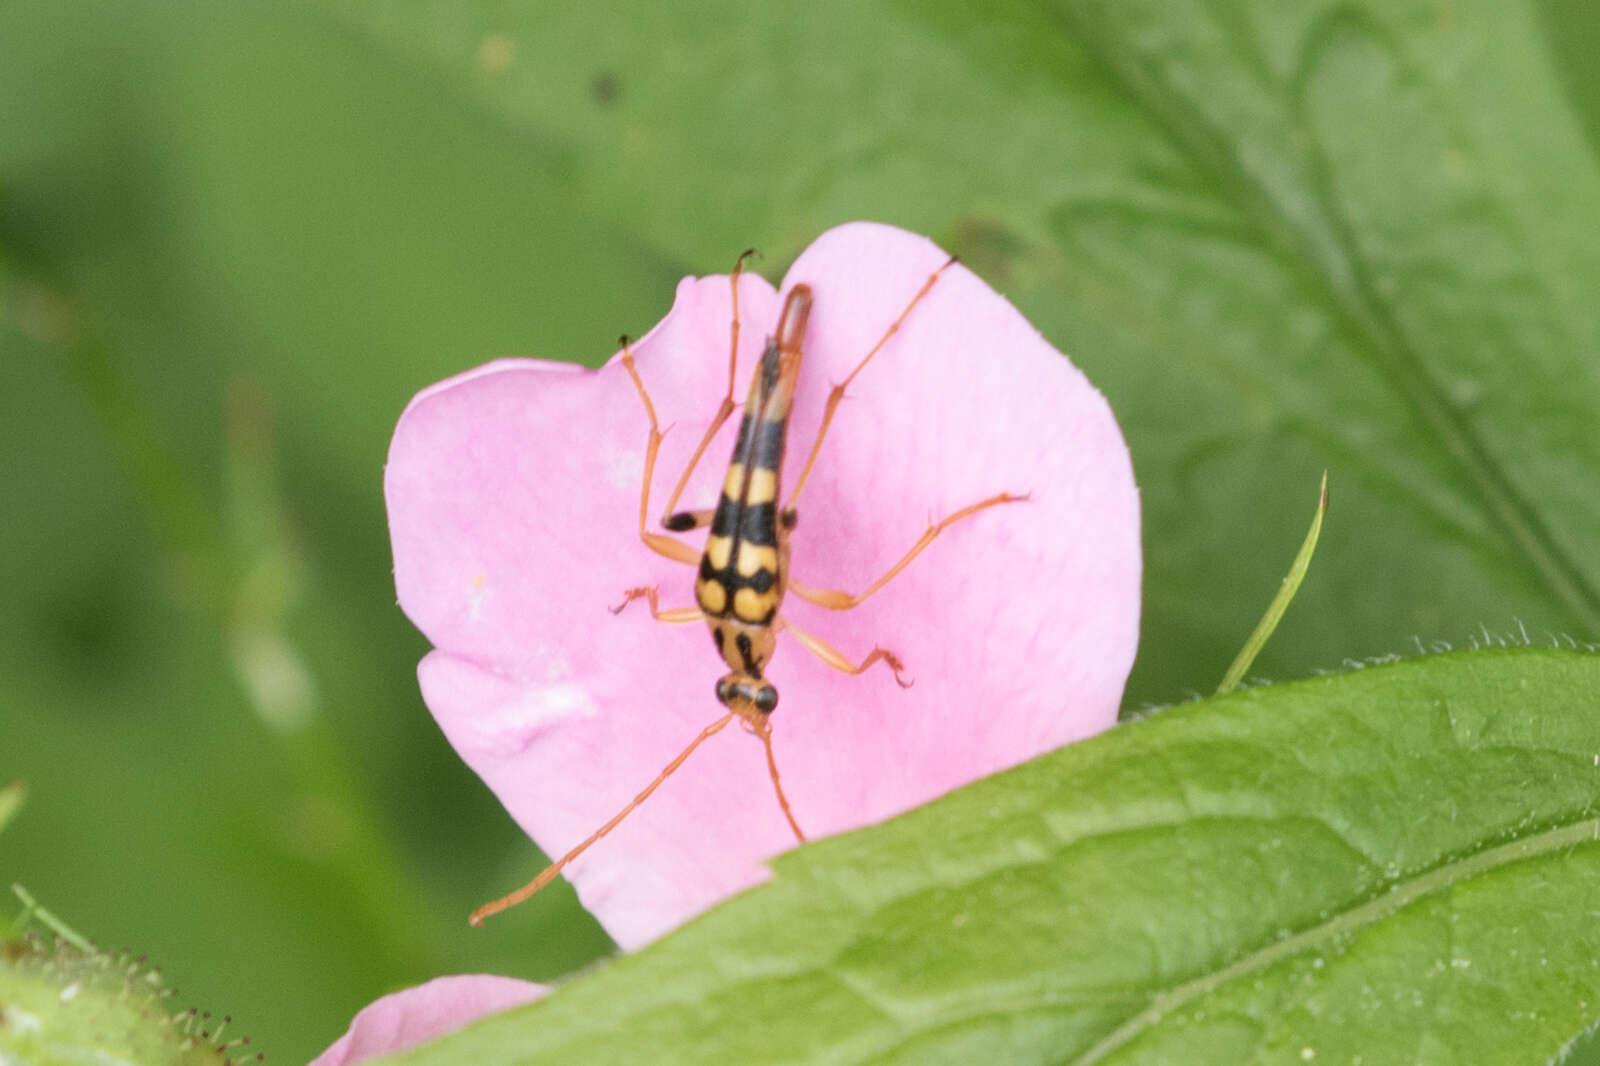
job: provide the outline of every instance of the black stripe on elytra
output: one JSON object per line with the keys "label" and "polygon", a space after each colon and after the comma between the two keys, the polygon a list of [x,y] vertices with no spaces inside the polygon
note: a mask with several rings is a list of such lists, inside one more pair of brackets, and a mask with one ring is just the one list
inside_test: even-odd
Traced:
{"label": "black stripe on elytra", "polygon": [[768,420],[760,422],[750,452],[750,466],[760,468],[778,471],[784,459],[787,424],[787,417],[780,420]]}
{"label": "black stripe on elytra", "polygon": [[780,350],[776,338],[768,338],[760,364],[761,383],[760,392],[764,403],[778,382],[780,369]]}
{"label": "black stripe on elytra", "polygon": [[774,587],[778,576],[771,570],[764,567],[747,576],[739,573],[731,566],[720,570],[713,569],[703,555],[698,576],[703,580],[713,581],[722,586],[731,601],[733,594],[744,587],[764,595]]}
{"label": "black stripe on elytra", "polygon": [[761,504],[747,505],[740,516],[738,531],[738,537],[740,541],[767,547],[777,547],[776,526],[776,505],[771,502]]}
{"label": "black stripe on elytra", "polygon": [[776,341],[769,338],[747,400],[731,461],[744,463],[747,473],[752,465],[762,465],[752,457],[763,453],[763,441],[768,423],[762,421],[760,426],[753,425],[761,420],[780,378],[780,354]]}
{"label": "black stripe on elytra", "polygon": [[739,526],[741,508],[738,501],[724,495],[719,498],[717,507],[714,513],[710,531],[711,536],[731,537]]}
{"label": "black stripe on elytra", "polygon": [[[710,530],[711,536],[733,536],[740,523],[741,501],[728,494],[725,488],[719,499]],[[730,464],[742,464],[746,473],[747,485],[750,468],[749,455],[755,418],[747,412],[741,420],[738,436],[732,455]],[[738,491],[742,494],[745,486],[741,485]]]}
{"label": "black stripe on elytra", "polygon": [[741,632],[736,635],[735,643],[743,664],[745,673],[755,679],[761,679],[759,665],[754,661],[752,641],[746,632]]}
{"label": "black stripe on elytra", "polygon": [[748,446],[752,416],[747,413],[741,419],[740,425],[733,451],[734,460],[738,461],[739,457],[743,455]]}

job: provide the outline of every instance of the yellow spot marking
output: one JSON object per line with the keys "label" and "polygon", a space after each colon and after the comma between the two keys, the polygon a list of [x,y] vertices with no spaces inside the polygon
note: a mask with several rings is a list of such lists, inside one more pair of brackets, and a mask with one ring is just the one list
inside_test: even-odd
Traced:
{"label": "yellow spot marking", "polygon": [[746,499],[750,504],[758,505],[776,501],[777,481],[776,470],[760,467],[756,467],[751,471],[750,482]]}
{"label": "yellow spot marking", "polygon": [[730,536],[718,535],[708,537],[705,549],[705,554],[714,570],[723,570],[727,568],[731,556],[733,541]]}
{"label": "yellow spot marking", "polygon": [[775,547],[757,545],[747,542],[741,542],[739,549],[737,568],[739,574],[746,577],[752,577],[764,568],[776,575],[778,562]]}
{"label": "yellow spot marking", "polygon": [[717,615],[725,611],[727,604],[727,591],[719,581],[708,579],[701,579],[696,582],[696,600],[704,612],[710,615]]}
{"label": "yellow spot marking", "polygon": [[776,605],[776,596],[771,592],[761,594],[750,588],[740,588],[734,595],[734,613],[740,620],[754,624],[761,624]]}
{"label": "yellow spot marking", "polygon": [[730,465],[724,484],[724,494],[729,498],[735,500],[739,499],[744,486],[745,469],[743,464],[735,462]]}

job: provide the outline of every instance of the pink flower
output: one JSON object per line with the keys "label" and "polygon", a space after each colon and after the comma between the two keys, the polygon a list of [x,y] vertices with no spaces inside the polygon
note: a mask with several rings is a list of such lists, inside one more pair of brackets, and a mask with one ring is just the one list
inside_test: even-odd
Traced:
{"label": "pink flower", "polygon": [[405,1050],[456,1029],[481,1016],[528,1002],[546,993],[547,987],[506,977],[486,975],[446,976],[378,999],[357,1013],[346,1033],[314,1060],[309,1066],[349,1066],[386,1053]]}
{"label": "pink flower", "polygon": [[[802,499],[790,574],[808,586],[859,591],[895,562],[934,519],[1002,491],[1030,495],[953,525],[887,587],[853,611],[831,612],[789,595],[783,614],[858,661],[879,644],[902,658],[915,687],[903,690],[881,664],[855,678],[830,670],[785,633],[768,672],[783,698],[772,720],[775,752],[798,823],[814,838],[879,821],[967,782],[1113,725],[1135,648],[1140,594],[1139,507],[1127,450],[1103,397],[1004,300],[960,264],[949,269],[847,392]],[[647,416],[619,359],[596,371],[531,360],[500,360],[423,390],[402,415],[390,453],[386,485],[400,605],[436,647],[419,666],[423,696],[449,740],[547,854],[560,855],[614,814],[705,726],[723,713],[712,687],[725,672],[704,626],[656,623],[642,602],[610,615],[628,587],[659,585],[663,608],[692,605],[694,570],[650,552],[636,535]],[[759,741],[729,728],[708,741],[639,811],[567,869],[583,901],[624,948],[635,948],[766,874],[761,861],[795,843],[774,798]],[[793,264],[782,290],[805,281],[815,293],[785,471],[791,487],[815,437],[830,384],[843,380],[947,256],[929,240],[883,225],[856,223],[826,232]],[[681,281],[672,312],[632,349],[666,433],[651,493],[650,530],[726,388],[731,284],[724,276]],[[740,283],[739,401],[782,300],[764,279],[745,273]],[[738,417],[712,445],[679,506],[709,508],[717,500]],[[517,886],[484,884],[489,897]]]}

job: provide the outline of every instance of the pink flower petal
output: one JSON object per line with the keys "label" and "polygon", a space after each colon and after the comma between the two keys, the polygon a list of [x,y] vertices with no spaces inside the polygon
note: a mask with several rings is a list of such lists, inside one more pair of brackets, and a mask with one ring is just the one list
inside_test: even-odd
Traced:
{"label": "pink flower petal", "polygon": [[[879,821],[966,782],[1113,725],[1136,643],[1140,593],[1139,508],[1128,453],[1104,398],[1004,300],[961,265],[952,266],[848,391],[802,499],[790,573],[805,585],[858,591],[892,565],[934,519],[1002,491],[1031,495],[954,525],[881,592],[853,611],[831,612],[789,596],[783,613],[857,661],[879,643],[901,656],[916,685],[902,690],[881,665],[856,678],[834,672],[785,635],[768,673],[782,694],[773,741],[797,819],[812,837]],[[711,690],[725,670],[704,627],[657,624],[641,602],[615,618],[606,612],[629,586],[659,584],[663,607],[692,605],[693,569],[660,558],[637,540],[638,491],[648,421],[624,369],[616,358],[597,372],[552,373],[547,364],[506,360],[436,385],[414,399],[398,426],[385,479],[401,605],[436,647],[419,668],[424,697],[451,742],[547,853],[562,854],[617,811],[722,710]],[[624,947],[638,946],[765,874],[761,860],[794,844],[773,797],[759,743],[731,728],[711,740],[643,808],[567,870],[585,904]],[[817,432],[830,383],[843,380],[947,255],[930,241],[887,226],[857,222],[826,233],[794,263],[783,288],[803,280],[816,292],[785,474],[792,487]],[[673,310],[634,350],[666,435],[653,485],[650,529],[725,388],[729,308],[727,277],[682,281]],[[781,303],[765,280],[744,276],[738,400]],[[681,506],[714,504],[738,417],[708,452]]]}
{"label": "pink flower petal", "polygon": [[316,1058],[309,1066],[347,1066],[387,1053],[408,1049],[466,1025],[469,1021],[536,999],[548,990],[545,986],[505,977],[486,975],[443,976],[424,984],[385,996],[366,1006],[354,1017],[348,1031]]}

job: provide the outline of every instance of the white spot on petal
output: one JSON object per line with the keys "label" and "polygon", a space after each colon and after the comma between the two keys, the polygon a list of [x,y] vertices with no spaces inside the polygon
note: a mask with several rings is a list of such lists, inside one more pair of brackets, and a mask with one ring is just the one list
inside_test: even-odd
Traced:
{"label": "white spot on petal", "polygon": [[606,479],[613,487],[630,489],[637,492],[643,475],[643,453],[625,449],[609,451],[606,457]]}
{"label": "white spot on petal", "polygon": [[544,680],[548,682],[559,682],[571,676],[573,671],[570,661],[565,654],[557,645],[540,644],[533,657],[544,665]]}
{"label": "white spot on petal", "polygon": [[492,594],[488,584],[488,579],[486,575],[478,575],[473,578],[469,585],[467,596],[469,621],[478,622],[482,620],[484,605]]}
{"label": "white spot on petal", "polygon": [[588,690],[580,684],[562,682],[546,685],[528,685],[510,702],[487,710],[473,721],[473,731],[477,734],[480,746],[507,757],[520,753],[540,735],[562,724],[593,718],[599,710]]}
{"label": "white spot on petal", "polygon": [[597,712],[597,708],[584,687],[575,684],[566,683],[544,686],[531,691],[522,706],[533,721],[556,720],[577,716],[586,718],[593,717]]}

